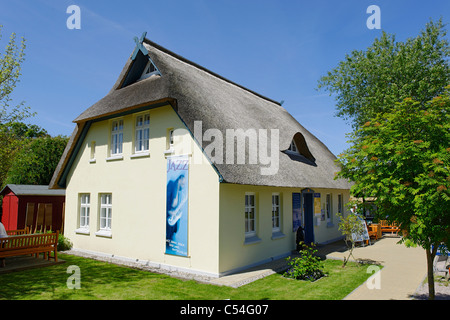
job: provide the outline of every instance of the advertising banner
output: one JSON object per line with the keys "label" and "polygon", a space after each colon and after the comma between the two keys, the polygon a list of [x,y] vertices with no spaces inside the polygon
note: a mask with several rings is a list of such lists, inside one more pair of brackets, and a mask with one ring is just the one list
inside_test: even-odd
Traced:
{"label": "advertising banner", "polygon": [[188,156],[172,156],[167,158],[167,178],[166,201],[166,249],[164,253],[181,256],[188,256],[188,181],[189,161]]}
{"label": "advertising banner", "polygon": [[301,225],[301,194],[299,193],[292,193],[292,205],[293,225],[293,232],[296,232],[297,230]]}

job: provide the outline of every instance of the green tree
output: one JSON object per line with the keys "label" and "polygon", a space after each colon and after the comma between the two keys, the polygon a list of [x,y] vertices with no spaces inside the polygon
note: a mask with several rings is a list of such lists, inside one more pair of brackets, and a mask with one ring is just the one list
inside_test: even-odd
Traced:
{"label": "green tree", "polygon": [[446,32],[441,18],[437,23],[430,21],[417,37],[408,39],[404,42],[397,42],[394,36],[383,32],[380,39],[375,39],[374,43],[365,51],[354,50],[341,61],[337,67],[319,79],[318,89],[323,88],[335,95],[337,106],[337,116],[341,117],[351,123],[354,129],[361,126],[378,113],[387,111],[397,103],[409,97],[423,104],[443,92],[443,88],[450,83],[450,68],[448,61],[450,54],[449,44],[446,38]]}
{"label": "green tree", "polygon": [[342,267],[345,267],[349,260],[352,255],[353,251],[355,247],[355,239],[354,235],[363,235],[365,229],[365,225],[361,222],[360,218],[355,214],[350,214],[345,217],[340,213],[338,213],[339,222],[338,227],[339,229],[345,237],[344,240],[346,244],[349,249],[349,254],[347,258],[344,257],[344,259]]}
{"label": "green tree", "polygon": [[[22,145],[22,137],[18,133],[16,124],[26,118],[32,116],[29,107],[25,107],[23,102],[17,105],[12,105],[12,99],[11,94],[19,81],[21,73],[21,66],[25,57],[25,39],[21,39],[20,43],[17,43],[16,34],[12,33],[6,46],[4,51],[0,56],[0,186],[3,186],[8,171],[13,161],[16,154]],[[0,24],[0,40],[2,36],[1,32],[2,27]]]}
{"label": "green tree", "polygon": [[[0,124],[5,124],[23,120],[31,115],[29,107],[25,107],[23,102],[15,106],[11,106],[12,99],[11,94],[19,81],[21,74],[21,66],[25,58],[26,40],[22,37],[19,45],[17,42],[16,34],[12,33],[3,53],[0,58]],[[2,36],[1,31],[3,26],[0,24],[0,40]]]}
{"label": "green tree", "polygon": [[362,194],[375,197],[379,216],[398,223],[403,235],[402,241],[411,242],[424,248],[426,252],[428,271],[429,298],[434,299],[435,294],[434,287],[433,262],[439,245],[444,242],[450,249],[450,86],[447,86],[443,94],[424,103],[408,98],[399,103],[395,103],[387,112],[378,114],[350,135],[352,146],[338,157],[341,169],[337,176],[355,181],[351,190],[351,194]]}
{"label": "green tree", "polygon": [[48,185],[50,181],[57,165],[66,146],[69,138],[63,136],[51,137],[47,136],[28,140],[27,142],[15,157],[15,161],[11,166],[8,172],[6,183],[17,184]]}

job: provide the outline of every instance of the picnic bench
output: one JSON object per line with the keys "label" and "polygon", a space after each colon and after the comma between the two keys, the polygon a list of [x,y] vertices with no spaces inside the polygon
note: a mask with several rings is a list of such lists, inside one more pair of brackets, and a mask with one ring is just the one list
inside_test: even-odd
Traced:
{"label": "picnic bench", "polygon": [[391,234],[395,233],[397,236],[400,229],[396,224],[395,222],[391,223],[390,223],[386,220],[380,220],[381,232],[390,232]]}
{"label": "picnic bench", "polygon": [[16,235],[0,238],[0,258],[31,254],[37,256],[42,253],[44,254],[44,258],[50,260],[51,256],[51,252],[53,252],[53,259],[57,262],[57,247],[59,231],[55,233],[29,234]]}

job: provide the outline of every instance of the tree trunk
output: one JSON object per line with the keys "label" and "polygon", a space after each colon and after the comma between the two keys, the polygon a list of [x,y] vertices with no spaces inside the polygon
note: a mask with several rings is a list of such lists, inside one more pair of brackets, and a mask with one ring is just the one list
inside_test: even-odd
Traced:
{"label": "tree trunk", "polygon": [[434,270],[433,265],[434,259],[436,255],[438,247],[439,244],[434,244],[433,246],[428,249],[426,249],[427,261],[427,267],[429,295],[429,300],[433,300],[435,299],[435,295],[434,274]]}

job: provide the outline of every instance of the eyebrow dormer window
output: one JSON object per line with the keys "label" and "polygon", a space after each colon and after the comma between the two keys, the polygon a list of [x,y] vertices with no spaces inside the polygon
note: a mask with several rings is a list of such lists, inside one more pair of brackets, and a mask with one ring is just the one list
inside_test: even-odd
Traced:
{"label": "eyebrow dormer window", "polygon": [[311,153],[304,137],[299,131],[294,136],[290,144],[289,148],[284,151],[291,159],[297,161],[316,166],[315,159]]}
{"label": "eyebrow dormer window", "polygon": [[298,150],[296,145],[294,141],[291,141],[291,143],[288,149],[288,150],[293,152],[298,153]]}

